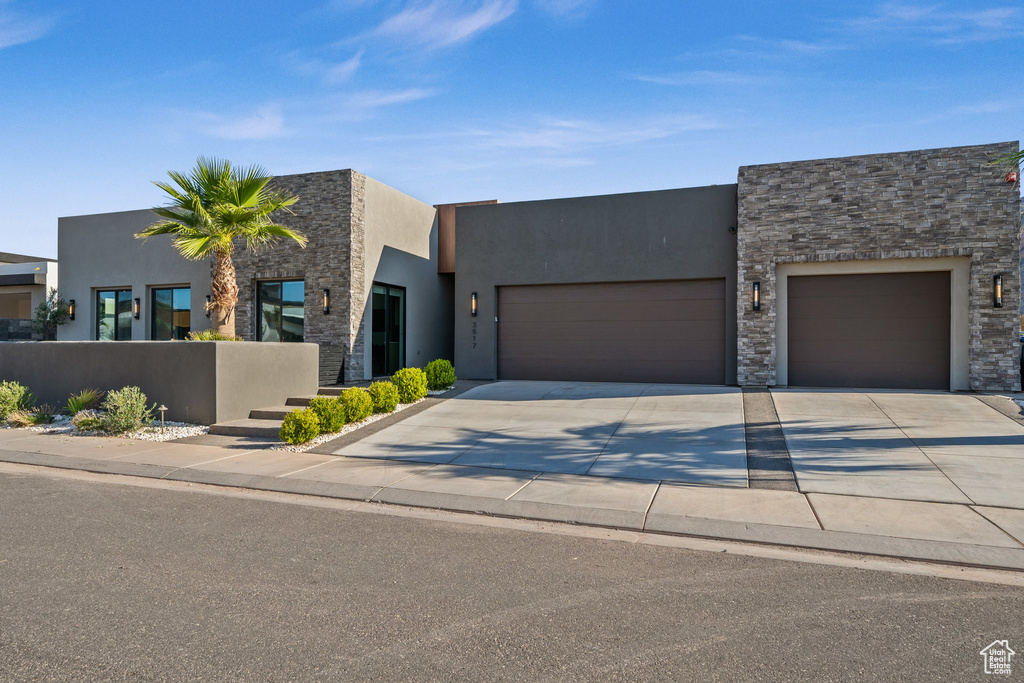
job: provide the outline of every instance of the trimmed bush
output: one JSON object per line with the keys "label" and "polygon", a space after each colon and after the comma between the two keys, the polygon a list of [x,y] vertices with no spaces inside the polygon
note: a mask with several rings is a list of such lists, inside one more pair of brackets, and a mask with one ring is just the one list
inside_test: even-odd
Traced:
{"label": "trimmed bush", "polygon": [[316,414],[319,420],[321,433],[331,433],[340,431],[346,422],[345,409],[341,402],[337,399],[333,397],[318,396],[312,399],[310,403],[310,407]]}
{"label": "trimmed bush", "polygon": [[356,387],[352,387],[343,391],[339,399],[344,407],[346,422],[357,422],[370,416],[373,412],[373,401],[368,392],[362,388]]}
{"label": "trimmed bush", "polygon": [[372,383],[368,388],[367,391],[373,403],[373,413],[389,413],[394,411],[399,401],[399,395],[398,390],[392,382],[388,381],[380,381]]}
{"label": "trimmed bush", "polygon": [[241,337],[225,335],[218,332],[212,329],[190,331],[186,336],[186,341],[242,341]]}
{"label": "trimmed bush", "polygon": [[95,410],[87,409],[78,412],[72,418],[71,423],[80,431],[95,431],[103,429],[103,417],[101,413]]}
{"label": "trimmed bush", "polygon": [[291,444],[304,444],[320,435],[320,421],[315,411],[311,409],[298,410],[298,408],[285,416],[279,434],[281,440]]}
{"label": "trimmed bush", "polygon": [[450,388],[456,382],[456,377],[454,369],[452,365],[448,360],[442,359],[437,359],[428,363],[425,369],[425,373],[427,378],[427,385],[429,390],[441,390]]}
{"label": "trimmed bush", "polygon": [[391,378],[391,382],[397,387],[400,402],[405,404],[414,402],[427,395],[427,378],[425,373],[419,368],[405,368],[398,370]]}
{"label": "trimmed bush", "polygon": [[65,409],[68,414],[73,416],[84,410],[93,408],[98,404],[104,393],[103,391],[96,389],[86,389],[76,394],[72,394],[69,399]]}
{"label": "trimmed bush", "polygon": [[118,390],[109,392],[103,402],[102,407],[105,412],[103,418],[103,429],[112,434],[119,434],[140,429],[144,425],[152,421],[153,417],[152,412],[156,404],[147,409],[147,397],[138,387],[128,386]]}
{"label": "trimmed bush", "polygon": [[28,390],[28,388],[13,381],[4,381],[0,383],[0,421],[6,421],[9,414],[15,411],[27,411],[31,409],[34,404],[35,400],[33,396]]}

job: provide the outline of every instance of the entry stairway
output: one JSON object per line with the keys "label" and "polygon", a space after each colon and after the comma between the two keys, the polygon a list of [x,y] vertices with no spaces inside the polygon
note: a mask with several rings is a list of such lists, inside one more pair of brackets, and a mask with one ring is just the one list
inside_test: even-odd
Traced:
{"label": "entry stairway", "polygon": [[[248,418],[212,424],[208,432],[213,435],[256,437],[278,439],[279,432],[285,415],[298,408],[308,407],[313,396],[288,397],[284,406],[276,406],[251,410]],[[346,387],[331,386],[318,388],[317,396],[338,396]]]}

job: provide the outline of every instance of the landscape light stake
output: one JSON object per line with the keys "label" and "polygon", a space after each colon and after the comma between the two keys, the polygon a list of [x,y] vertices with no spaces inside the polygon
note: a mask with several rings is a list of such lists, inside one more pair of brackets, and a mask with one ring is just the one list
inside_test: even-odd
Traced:
{"label": "landscape light stake", "polygon": [[165,412],[168,408],[163,403],[157,408],[161,414],[161,435],[164,436],[165,426]]}

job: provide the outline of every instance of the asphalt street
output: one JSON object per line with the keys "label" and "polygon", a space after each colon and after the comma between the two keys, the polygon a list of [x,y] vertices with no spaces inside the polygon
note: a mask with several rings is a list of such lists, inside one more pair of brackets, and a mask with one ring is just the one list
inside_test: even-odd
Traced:
{"label": "asphalt street", "polygon": [[[1019,587],[676,548],[386,514],[369,514],[275,500],[129,485],[25,471],[0,473],[0,680],[170,680],[265,681],[416,680],[461,681],[811,680],[954,681],[986,680],[979,651],[997,638],[1024,653],[1024,589]],[[1024,675],[1024,657],[1014,665],[1009,681]]]}

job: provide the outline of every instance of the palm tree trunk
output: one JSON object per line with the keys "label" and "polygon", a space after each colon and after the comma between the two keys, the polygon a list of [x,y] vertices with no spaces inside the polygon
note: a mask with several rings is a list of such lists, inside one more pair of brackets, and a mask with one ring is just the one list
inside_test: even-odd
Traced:
{"label": "palm tree trunk", "polygon": [[226,251],[218,250],[215,254],[214,270],[211,285],[211,295],[212,300],[210,304],[212,326],[217,333],[235,337],[235,324],[234,315],[238,292],[234,265],[230,253]]}

